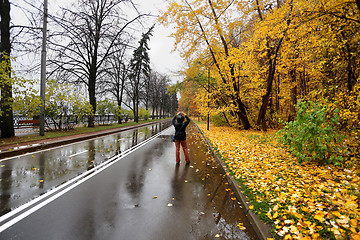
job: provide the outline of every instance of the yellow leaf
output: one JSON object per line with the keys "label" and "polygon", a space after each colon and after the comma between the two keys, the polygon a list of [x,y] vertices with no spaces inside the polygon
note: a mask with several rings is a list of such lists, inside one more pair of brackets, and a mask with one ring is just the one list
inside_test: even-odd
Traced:
{"label": "yellow leaf", "polygon": [[297,233],[298,232],[298,228],[297,230],[296,226],[292,225],[291,227],[290,225],[290,229],[291,233]]}
{"label": "yellow leaf", "polygon": [[319,239],[319,234],[318,233],[314,233],[311,235],[312,239],[316,240]]}
{"label": "yellow leaf", "polygon": [[284,239],[285,240],[289,240],[293,239],[291,235],[289,234],[287,234]]}
{"label": "yellow leaf", "polygon": [[352,226],[357,226],[358,225],[358,221],[356,219],[352,219],[351,218],[350,223]]}
{"label": "yellow leaf", "polygon": [[356,229],[352,227],[350,227],[349,230],[354,233],[357,233]]}
{"label": "yellow leaf", "polygon": [[238,226],[240,230],[245,230],[247,228],[245,227],[244,227],[242,223],[240,223],[236,226]]}
{"label": "yellow leaf", "polygon": [[333,214],[333,215],[339,218],[341,217],[341,214],[337,211],[335,211],[331,213]]}
{"label": "yellow leaf", "polygon": [[345,204],[346,207],[350,209],[356,209],[358,206],[356,202],[357,201],[347,201]]}
{"label": "yellow leaf", "polygon": [[314,217],[314,219],[318,220],[318,221],[322,222],[326,219],[322,218],[324,217],[318,214],[317,213]]}
{"label": "yellow leaf", "polygon": [[351,236],[353,240],[360,240],[360,234],[352,234]]}

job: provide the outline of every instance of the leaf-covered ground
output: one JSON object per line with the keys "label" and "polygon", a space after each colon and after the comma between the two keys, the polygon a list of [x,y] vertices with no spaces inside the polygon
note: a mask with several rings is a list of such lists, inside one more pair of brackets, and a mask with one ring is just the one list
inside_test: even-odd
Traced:
{"label": "leaf-covered ground", "polygon": [[275,132],[242,131],[232,128],[211,126],[210,131],[206,130],[206,124],[199,124],[201,128],[223,159],[234,178],[238,180],[242,189],[252,201],[252,211],[257,212],[263,220],[274,224],[274,234],[275,238],[292,239],[360,239],[359,182],[360,184],[359,172],[354,169],[346,169],[333,166],[320,166],[313,164],[299,164],[296,159],[277,143],[275,137]]}

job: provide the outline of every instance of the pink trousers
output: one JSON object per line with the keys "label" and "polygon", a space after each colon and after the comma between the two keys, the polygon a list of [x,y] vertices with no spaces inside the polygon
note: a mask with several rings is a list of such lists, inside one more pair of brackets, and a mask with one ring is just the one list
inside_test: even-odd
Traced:
{"label": "pink trousers", "polygon": [[185,160],[188,164],[190,161],[188,151],[187,144],[186,140],[181,141],[177,140],[175,140],[176,150],[176,163],[180,163],[180,144],[182,147],[184,152],[185,158]]}

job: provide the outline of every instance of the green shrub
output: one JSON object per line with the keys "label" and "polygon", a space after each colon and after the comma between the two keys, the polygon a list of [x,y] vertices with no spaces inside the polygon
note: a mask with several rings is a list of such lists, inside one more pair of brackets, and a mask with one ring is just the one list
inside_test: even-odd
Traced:
{"label": "green shrub", "polygon": [[227,123],[225,118],[223,114],[224,113],[218,113],[218,114],[211,116],[211,122],[216,126],[228,126],[228,123]]}
{"label": "green shrub", "polygon": [[339,115],[334,115],[330,120],[326,118],[326,112],[327,106],[323,107],[316,103],[309,101],[304,102],[300,101],[297,104],[297,108],[298,112],[295,120],[286,124],[283,129],[278,132],[278,139],[283,145],[287,146],[292,153],[297,157],[300,163],[306,161],[315,161],[319,163],[326,164],[332,163],[336,165],[341,165],[343,160],[340,154],[343,150],[341,143],[344,137],[340,135],[334,130],[334,125],[338,123],[339,119]]}
{"label": "green shrub", "polygon": [[147,110],[143,108],[139,108],[139,118],[142,119],[147,120],[149,119],[151,115],[150,110]]}

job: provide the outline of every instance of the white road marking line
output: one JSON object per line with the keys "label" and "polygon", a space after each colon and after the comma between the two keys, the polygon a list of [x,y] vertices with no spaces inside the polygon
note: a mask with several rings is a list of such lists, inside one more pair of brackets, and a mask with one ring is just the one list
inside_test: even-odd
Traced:
{"label": "white road marking line", "polygon": [[[90,170],[84,173],[64,184],[50,191],[12,211],[0,217],[0,222],[2,222],[34,204],[42,200],[47,197],[51,196],[51,194],[55,194],[55,195],[42,202],[41,202],[28,210],[22,213],[18,216],[0,226],[0,233],[33,213],[46,205],[60,197],[72,189],[91,178],[95,176],[99,173],[111,166],[130,154],[134,152],[141,147],[145,145],[155,139],[166,131],[170,130],[170,127],[142,142],[130,149],[119,155],[115,156],[107,161]],[[66,188],[65,187],[72,183],[74,184]],[[56,193],[59,190],[60,192]],[[64,188],[61,192],[62,188]]]}
{"label": "white road marking line", "polygon": [[88,152],[88,150],[86,150],[84,151],[70,155],[67,157],[72,157],[82,154],[86,152]]}

